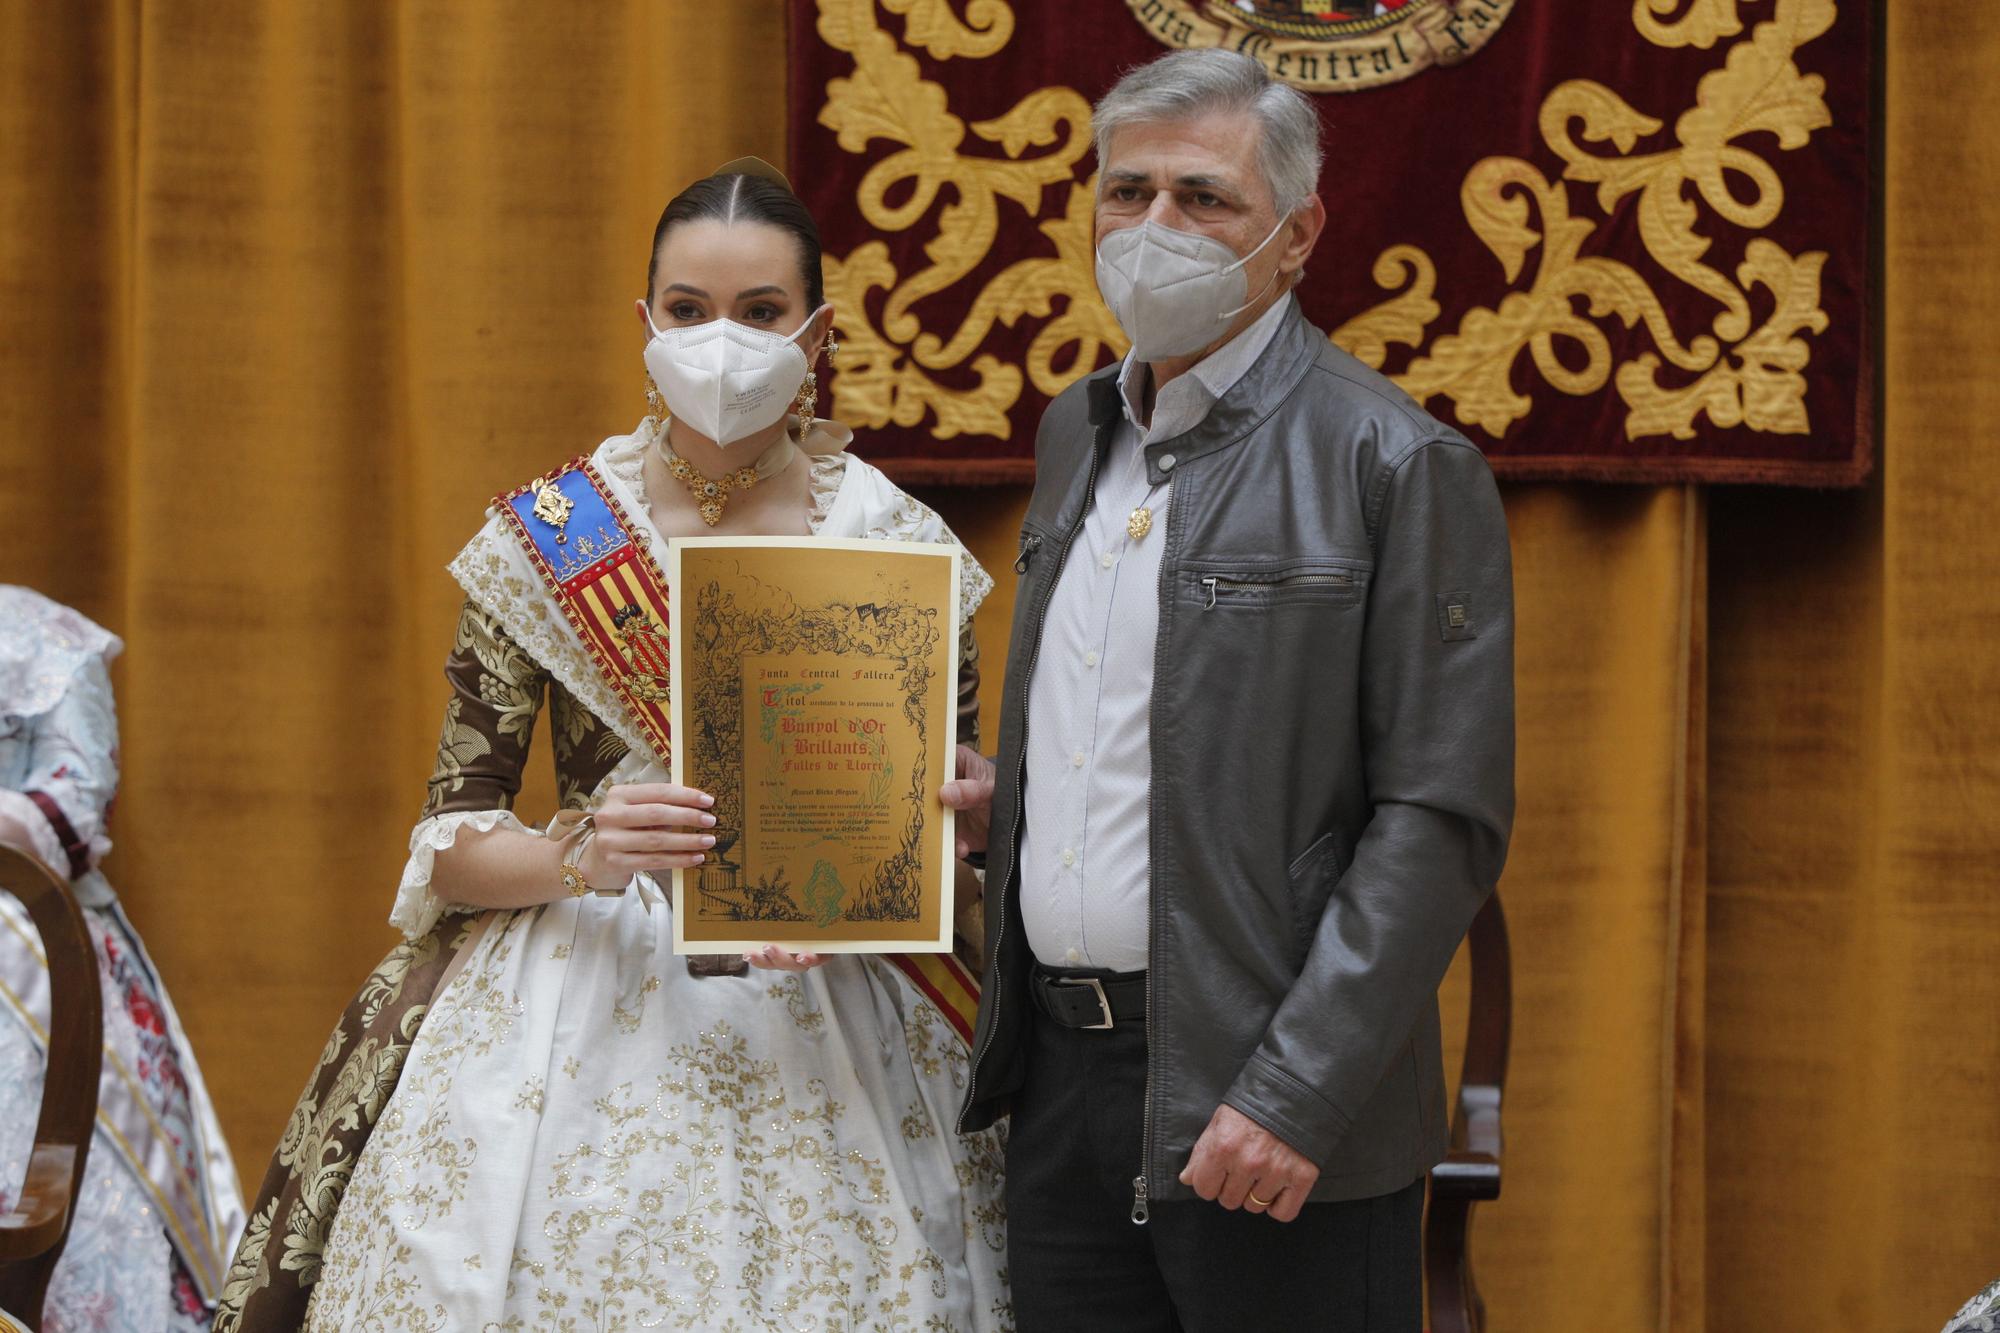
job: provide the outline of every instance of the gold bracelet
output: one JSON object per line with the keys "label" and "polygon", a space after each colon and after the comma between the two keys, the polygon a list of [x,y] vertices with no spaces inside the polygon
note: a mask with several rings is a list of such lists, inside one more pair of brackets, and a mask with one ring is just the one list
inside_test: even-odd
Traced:
{"label": "gold bracelet", "polygon": [[576,838],[574,848],[566,853],[560,871],[562,886],[568,896],[579,897],[599,891],[589,884],[580,867],[580,863],[595,835],[594,825],[587,820],[577,826],[582,831],[581,836]]}
{"label": "gold bracelet", "polygon": [[595,821],[593,812],[564,809],[557,812],[548,823],[546,834],[564,848],[559,880],[567,896],[580,897],[595,891],[581,872],[580,862],[595,833]]}

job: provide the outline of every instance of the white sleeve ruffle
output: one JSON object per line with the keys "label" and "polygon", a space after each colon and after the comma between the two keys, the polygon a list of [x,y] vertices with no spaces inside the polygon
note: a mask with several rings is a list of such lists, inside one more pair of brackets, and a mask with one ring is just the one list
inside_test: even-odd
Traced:
{"label": "white sleeve ruffle", "polygon": [[474,907],[441,899],[431,889],[436,854],[452,846],[463,829],[481,833],[500,827],[541,837],[540,832],[525,825],[509,810],[453,811],[426,819],[417,824],[410,835],[409,854],[389,922],[413,941],[430,931],[445,914],[482,910]]}

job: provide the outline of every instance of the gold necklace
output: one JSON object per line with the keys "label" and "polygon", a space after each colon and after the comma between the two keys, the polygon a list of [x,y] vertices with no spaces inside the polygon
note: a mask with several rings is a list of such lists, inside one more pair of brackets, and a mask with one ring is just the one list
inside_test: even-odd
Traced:
{"label": "gold necklace", "polygon": [[752,466],[736,469],[718,478],[709,478],[679,455],[669,443],[663,422],[658,441],[670,473],[683,484],[697,504],[702,521],[711,528],[719,523],[732,494],[749,489],[784,470],[798,451],[797,446],[786,433]]}

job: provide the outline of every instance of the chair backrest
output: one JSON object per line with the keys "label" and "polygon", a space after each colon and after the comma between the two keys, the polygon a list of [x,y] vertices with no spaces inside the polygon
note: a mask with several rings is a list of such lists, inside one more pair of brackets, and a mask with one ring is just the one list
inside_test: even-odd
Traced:
{"label": "chair backrest", "polygon": [[0,1216],[0,1308],[34,1328],[40,1328],[40,1311],[51,1276],[68,1238],[92,1137],[102,1059],[102,1018],[98,965],[84,918],[66,880],[34,857],[0,845],[0,889],[21,900],[40,936],[50,976],[51,1012],[41,1108],[25,1183],[12,1211]]}
{"label": "chair backrest", "polygon": [[1468,1032],[1448,1157],[1431,1172],[1429,1205],[1425,1221],[1424,1250],[1431,1333],[1483,1333],[1485,1312],[1473,1274],[1469,1241],[1473,1205],[1500,1197],[1502,1152],[1501,1111],[1511,1035],[1511,955],[1504,914],[1497,890],[1482,908],[1467,935],[1472,974]]}

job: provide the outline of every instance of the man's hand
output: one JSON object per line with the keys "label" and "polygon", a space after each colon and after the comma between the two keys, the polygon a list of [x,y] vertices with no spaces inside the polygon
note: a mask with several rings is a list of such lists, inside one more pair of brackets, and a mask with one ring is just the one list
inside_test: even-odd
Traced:
{"label": "man's hand", "polygon": [[995,765],[970,747],[959,744],[956,753],[956,779],[944,784],[940,793],[943,804],[956,812],[956,853],[960,858],[987,849],[991,805],[995,784]]}
{"label": "man's hand", "polygon": [[1218,1202],[1226,1209],[1265,1213],[1280,1223],[1295,1220],[1320,1172],[1316,1165],[1276,1136],[1231,1106],[1219,1107],[1194,1147],[1189,1163],[1178,1178],[1204,1199]]}

